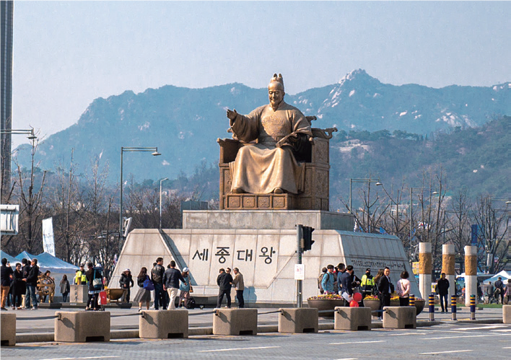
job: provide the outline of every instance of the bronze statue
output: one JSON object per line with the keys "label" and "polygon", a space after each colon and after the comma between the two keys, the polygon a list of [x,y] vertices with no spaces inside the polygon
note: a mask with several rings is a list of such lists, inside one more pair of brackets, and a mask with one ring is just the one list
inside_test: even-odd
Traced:
{"label": "bronze statue", "polygon": [[259,107],[254,110],[248,115],[242,115],[233,110],[227,110],[227,116],[230,120],[230,124],[234,139],[240,140],[245,145],[240,148],[235,160],[230,165],[232,184],[231,193],[244,193],[261,194],[274,193],[278,194],[285,193],[297,194],[302,191],[301,187],[303,183],[302,179],[304,168],[297,163],[310,152],[311,125],[301,111],[283,101],[285,93],[282,75],[274,74],[268,87],[270,104]]}

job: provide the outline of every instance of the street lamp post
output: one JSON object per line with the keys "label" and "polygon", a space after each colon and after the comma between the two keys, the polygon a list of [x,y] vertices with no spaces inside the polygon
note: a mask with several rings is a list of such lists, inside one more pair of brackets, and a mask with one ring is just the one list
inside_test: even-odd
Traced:
{"label": "street lamp post", "polygon": [[160,191],[159,196],[160,194],[159,213],[159,228],[161,231],[162,227],[162,185],[163,181],[169,180],[167,179],[169,178],[165,178],[160,180]]}
{"label": "street lamp post", "polygon": [[158,151],[158,147],[121,147],[120,162],[120,203],[119,226],[119,256],[122,248],[123,238],[123,233],[122,229],[123,225],[123,152],[152,152],[152,156],[157,156],[162,155]]}

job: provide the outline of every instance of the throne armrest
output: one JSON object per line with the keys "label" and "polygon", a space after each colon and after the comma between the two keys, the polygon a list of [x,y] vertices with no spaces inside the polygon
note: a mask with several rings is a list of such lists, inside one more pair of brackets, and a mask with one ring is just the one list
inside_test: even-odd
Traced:
{"label": "throne armrest", "polygon": [[219,164],[225,164],[234,161],[236,157],[238,151],[242,144],[240,141],[233,139],[217,139],[217,141],[220,146],[220,153]]}

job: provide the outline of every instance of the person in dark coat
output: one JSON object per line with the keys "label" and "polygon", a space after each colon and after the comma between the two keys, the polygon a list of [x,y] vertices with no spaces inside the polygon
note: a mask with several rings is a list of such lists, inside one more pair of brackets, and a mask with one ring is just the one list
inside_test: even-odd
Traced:
{"label": "person in dark coat", "polygon": [[28,288],[26,285],[26,279],[30,270],[31,266],[31,265],[30,261],[23,257],[22,262],[22,269],[23,277],[25,284],[25,294],[22,294],[22,305],[25,309],[29,309],[31,304],[30,302],[30,298],[28,290]]}
{"label": "person in dark coat", "polygon": [[23,279],[23,274],[22,267],[20,263],[16,263],[16,267],[13,274],[12,292],[13,298],[13,311],[16,307],[20,311],[22,308],[22,295],[24,295],[26,291],[26,285]]}
{"label": "person in dark coat", "polygon": [[[438,292],[440,296],[440,301],[441,305],[442,313],[448,311],[448,293],[450,284],[446,277],[445,273],[441,273],[441,277],[438,281],[437,286]],[[445,307],[444,305],[445,302]]]}
{"label": "person in dark coat", "polygon": [[37,266],[38,261],[35,257],[31,262],[31,266],[28,272],[26,279],[27,293],[28,293],[27,297],[31,299],[30,300],[32,306],[32,310],[38,310],[38,304],[36,296],[37,288],[37,283],[39,276],[40,271],[38,265]]}
{"label": "person in dark coat", "polygon": [[124,302],[129,303],[130,301],[130,288],[134,286],[134,282],[131,273],[130,269],[126,269],[121,275],[121,277],[119,281],[120,287],[124,290],[123,297]]}
{"label": "person in dark coat", "polygon": [[220,274],[217,278],[217,283],[219,287],[219,293],[217,301],[217,308],[221,308],[222,302],[225,294],[227,298],[227,308],[231,308],[231,291],[233,279],[230,273],[230,269],[228,267],[227,272],[222,268],[219,270]]}
{"label": "person in dark coat", "polygon": [[64,274],[61,281],[60,282],[60,291],[62,295],[63,302],[68,302],[68,297],[70,290],[70,284],[67,278],[67,276],[68,275]]}
{"label": "person in dark coat", "polygon": [[1,261],[1,310],[7,310],[5,307],[7,298],[9,293],[13,271],[10,265],[8,265],[7,258],[3,258]]}
{"label": "person in dark coat", "polygon": [[[394,286],[391,281],[390,276],[390,269],[387,267],[385,267],[383,276],[379,280],[378,287],[380,299],[380,306],[379,310],[382,311],[383,307],[390,306],[390,300],[392,292],[394,292]],[[380,312],[380,318],[383,318],[382,312]]]}
{"label": "person in dark coat", "polygon": [[169,265],[168,269],[165,272],[163,276],[163,289],[168,292],[169,297],[169,301],[168,310],[177,308],[175,302],[178,295],[179,287],[179,281],[186,282],[182,275],[180,271],[175,268],[176,264],[174,260],[172,260]]}

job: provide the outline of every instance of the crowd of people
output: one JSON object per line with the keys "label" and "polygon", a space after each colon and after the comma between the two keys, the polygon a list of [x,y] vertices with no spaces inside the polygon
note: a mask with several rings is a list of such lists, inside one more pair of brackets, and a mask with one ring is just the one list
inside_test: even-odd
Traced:
{"label": "crowd of people", "polygon": [[410,288],[409,273],[406,271],[401,272],[400,277],[395,286],[391,281],[389,266],[379,270],[375,277],[371,273],[371,269],[367,268],[364,275],[360,278],[355,275],[353,266],[341,263],[336,266],[330,264],[323,269],[318,279],[318,287],[321,294],[338,294],[344,299],[346,304],[350,304],[354,300],[353,293],[358,292],[362,293],[361,301],[357,304],[363,307],[363,299],[369,296],[376,296],[380,301],[380,311],[385,306],[390,306],[391,294],[395,291],[399,297],[400,306],[408,306],[409,302]]}

